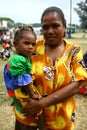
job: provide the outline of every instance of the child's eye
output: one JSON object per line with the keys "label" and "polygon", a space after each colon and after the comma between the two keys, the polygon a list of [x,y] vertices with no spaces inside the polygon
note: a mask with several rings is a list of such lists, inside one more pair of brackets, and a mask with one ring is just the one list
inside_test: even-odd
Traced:
{"label": "child's eye", "polygon": [[31,44],[28,42],[24,42],[25,45]]}
{"label": "child's eye", "polygon": [[35,47],[36,43],[31,43],[33,47],[34,45]]}
{"label": "child's eye", "polygon": [[24,42],[25,45],[30,45],[35,46],[37,44],[35,43]]}

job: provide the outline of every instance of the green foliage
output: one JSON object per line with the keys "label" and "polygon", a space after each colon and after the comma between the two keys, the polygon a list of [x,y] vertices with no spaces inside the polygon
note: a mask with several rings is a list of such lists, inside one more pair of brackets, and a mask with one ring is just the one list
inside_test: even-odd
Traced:
{"label": "green foliage", "polygon": [[13,23],[15,22],[11,19],[6,17],[0,17],[0,21],[4,21],[2,20],[13,22]]}
{"label": "green foliage", "polygon": [[7,26],[10,28],[14,27],[14,22],[8,21]]}
{"label": "green foliage", "polygon": [[39,23],[35,23],[31,25],[34,27],[41,27],[41,24]]}
{"label": "green foliage", "polygon": [[87,0],[84,1],[86,2],[81,1],[80,3],[77,3],[78,8],[74,8],[74,9],[77,13],[80,19],[81,26],[83,29],[87,29]]}
{"label": "green foliage", "polygon": [[0,21],[4,21],[2,20],[7,21],[7,25],[10,29],[11,28],[14,26],[14,21],[12,19],[5,17],[0,17]]}

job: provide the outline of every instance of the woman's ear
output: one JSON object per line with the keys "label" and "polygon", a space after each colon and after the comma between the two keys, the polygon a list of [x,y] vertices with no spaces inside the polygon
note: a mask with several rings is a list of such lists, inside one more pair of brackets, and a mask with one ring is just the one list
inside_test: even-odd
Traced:
{"label": "woman's ear", "polygon": [[64,24],[65,30],[66,28],[66,22],[65,20]]}
{"label": "woman's ear", "polygon": [[66,21],[64,21],[63,26],[64,24],[65,31],[64,32],[64,36],[63,37],[67,36],[66,35]]}

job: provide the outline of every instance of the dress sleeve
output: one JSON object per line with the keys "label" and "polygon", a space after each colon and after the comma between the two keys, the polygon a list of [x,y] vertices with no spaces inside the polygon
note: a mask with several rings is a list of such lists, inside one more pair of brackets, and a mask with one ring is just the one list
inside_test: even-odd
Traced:
{"label": "dress sleeve", "polygon": [[78,80],[84,81],[85,80],[87,84],[87,73],[85,64],[83,58],[82,50],[79,48],[81,47],[77,47],[74,49],[72,63],[73,73],[73,77],[74,81],[80,81]]}
{"label": "dress sleeve", "polygon": [[29,73],[31,69],[31,65],[28,60],[21,56],[22,57],[16,56],[14,57],[12,57],[12,60],[11,58],[9,64],[6,65],[4,69],[4,78],[7,89],[12,90],[19,88],[20,86],[24,86],[27,85],[32,82],[32,79],[30,74]]}
{"label": "dress sleeve", "polygon": [[10,70],[9,70],[12,76],[17,76],[15,75],[22,76],[23,74],[27,74],[28,73],[29,74],[31,70],[32,65],[31,67],[30,59],[28,59],[22,56],[18,55],[16,55],[12,56],[12,58],[10,60]]}

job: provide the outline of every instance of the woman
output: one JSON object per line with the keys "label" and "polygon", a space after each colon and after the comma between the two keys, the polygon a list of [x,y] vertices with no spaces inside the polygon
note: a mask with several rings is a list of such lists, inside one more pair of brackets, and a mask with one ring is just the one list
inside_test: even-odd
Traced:
{"label": "woman", "polygon": [[[82,51],[79,46],[79,45],[65,41],[64,39],[66,27],[66,21],[64,17],[64,15],[61,9],[57,7],[48,7],[43,13],[41,18],[42,30],[41,30],[45,40],[39,41],[36,45],[37,56],[32,57],[32,69],[31,73],[35,78],[35,86],[36,84],[38,90],[43,97],[43,98],[37,101],[38,100],[29,99],[28,103],[24,109],[25,113],[27,110],[29,115],[33,115],[37,113],[38,110],[44,109],[44,121],[47,129],[50,130],[74,130],[75,118],[75,103],[73,95],[77,93],[80,85],[83,81],[87,80],[87,74],[85,68],[84,61],[83,63]],[[30,121],[31,123],[31,117],[30,119],[29,117]],[[36,122],[32,122],[32,124],[34,123]]]}

